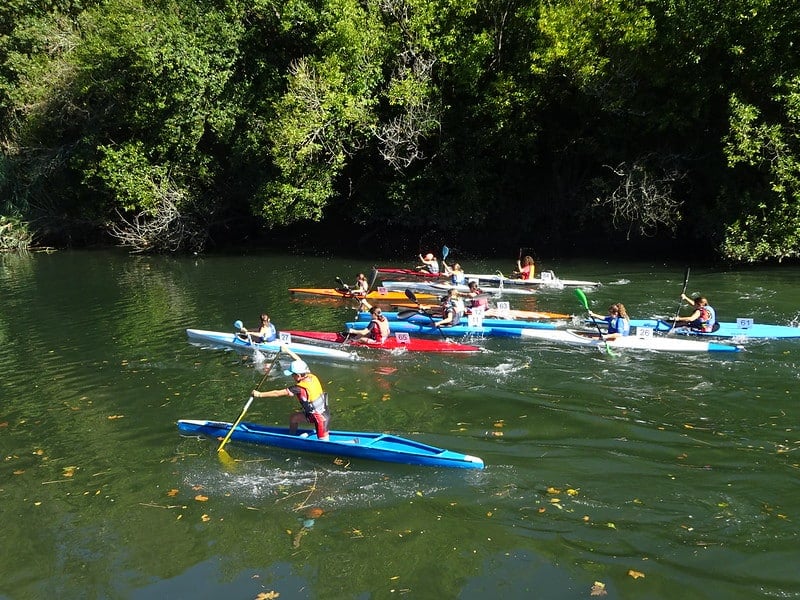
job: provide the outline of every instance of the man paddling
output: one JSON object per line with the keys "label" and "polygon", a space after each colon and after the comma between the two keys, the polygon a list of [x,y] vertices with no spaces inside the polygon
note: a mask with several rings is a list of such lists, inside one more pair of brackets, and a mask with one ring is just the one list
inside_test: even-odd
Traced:
{"label": "man paddling", "polygon": [[[285,345],[281,345],[281,351],[291,356],[293,360],[288,369],[284,371],[284,376],[291,376],[295,384],[285,388],[268,391],[253,390],[251,395],[255,398],[290,396],[295,396],[304,410],[293,413],[290,417],[290,433],[296,434],[300,423],[305,421],[315,426],[317,438],[326,442],[329,438],[328,434],[330,417],[326,395],[318,378],[310,372],[309,366]],[[309,436],[305,432],[304,437]]]}

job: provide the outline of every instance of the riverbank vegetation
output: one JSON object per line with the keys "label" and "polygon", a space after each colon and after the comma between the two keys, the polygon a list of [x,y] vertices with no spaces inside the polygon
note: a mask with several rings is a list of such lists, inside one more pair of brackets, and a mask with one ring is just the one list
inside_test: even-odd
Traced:
{"label": "riverbank vegetation", "polygon": [[534,239],[539,248],[595,247],[688,247],[735,262],[779,261],[800,256],[800,54],[795,46],[800,23],[800,6],[772,0],[722,0],[711,5],[685,0],[497,0],[53,0],[12,0],[0,8],[0,213],[39,243],[58,245],[112,242],[143,252],[198,251],[236,239],[271,239],[293,226],[317,223],[314,232],[361,232],[365,240],[388,236],[412,240],[433,228],[450,240],[501,239],[511,247]]}

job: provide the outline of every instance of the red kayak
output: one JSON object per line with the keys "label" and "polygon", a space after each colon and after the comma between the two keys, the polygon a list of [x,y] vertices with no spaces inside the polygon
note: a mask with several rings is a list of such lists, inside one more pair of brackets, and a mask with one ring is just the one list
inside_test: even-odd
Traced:
{"label": "red kayak", "polygon": [[477,346],[461,344],[445,340],[414,338],[402,335],[401,331],[399,337],[395,335],[391,336],[380,344],[367,339],[360,339],[356,336],[351,336],[345,342],[345,337],[342,333],[332,332],[300,331],[294,330],[282,330],[294,337],[333,343],[345,344],[360,347],[364,347],[390,351],[403,348],[407,351],[432,352],[467,353],[479,352],[481,348]]}

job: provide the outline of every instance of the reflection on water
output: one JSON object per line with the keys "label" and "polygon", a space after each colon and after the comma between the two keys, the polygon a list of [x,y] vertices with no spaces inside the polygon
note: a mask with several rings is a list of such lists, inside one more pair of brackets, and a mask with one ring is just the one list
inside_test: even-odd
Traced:
{"label": "reflection on water", "polygon": [[[175,422],[182,418],[236,419],[265,366],[249,356],[187,344],[186,327],[228,331],[237,318],[250,323],[266,310],[279,328],[337,330],[355,313],[349,301],[292,299],[289,286],[330,286],[337,275],[347,282],[373,262],[266,255],[189,258],[134,257],[112,252],[63,253],[2,257],[0,272],[0,448],[3,457],[0,499],[5,511],[0,593],[10,598],[99,597],[251,598],[274,590],[284,598],[431,597],[586,598],[596,580],[605,584],[609,597],[705,598],[800,597],[800,577],[788,566],[796,554],[798,447],[796,394],[800,341],[745,341],[747,351],[736,356],[605,353],[529,340],[479,339],[483,352],[470,356],[360,353],[358,362],[311,361],[330,395],[335,428],[393,432],[484,458],[486,471],[466,472],[342,460],[231,443],[227,449],[236,460],[232,470],[218,460],[215,440],[179,436]],[[732,272],[692,271],[687,292],[708,295],[721,318],[789,324],[800,316],[796,268]],[[575,262],[549,265],[561,276],[604,281],[604,286],[588,294],[594,311],[622,300],[633,317],[675,314],[685,266]],[[552,291],[510,300],[516,308],[580,314],[583,309],[571,291]],[[289,398],[255,400],[246,416],[249,421],[284,425],[295,406]],[[288,382],[276,366],[261,389],[284,387]],[[508,265],[485,260],[468,268],[490,273]]]}

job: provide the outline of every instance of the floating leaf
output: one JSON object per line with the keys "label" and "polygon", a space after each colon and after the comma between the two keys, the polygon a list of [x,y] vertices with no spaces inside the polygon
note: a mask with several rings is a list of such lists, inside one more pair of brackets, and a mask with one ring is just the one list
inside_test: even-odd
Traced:
{"label": "floating leaf", "polygon": [[62,473],[64,477],[73,477],[78,467],[74,466],[68,466],[63,468],[63,473]]}
{"label": "floating leaf", "polygon": [[174,497],[178,495],[179,491],[178,489],[172,489],[168,491],[167,494],[170,497]]}
{"label": "floating leaf", "polygon": [[204,514],[200,517],[203,522],[207,522],[211,519],[209,515],[208,514]]}
{"label": "floating leaf", "polygon": [[634,579],[643,578],[645,577],[645,574],[641,572],[630,569],[627,574]]}
{"label": "floating leaf", "polygon": [[267,592],[261,592],[256,596],[255,600],[273,600],[277,599],[280,595],[280,593],[273,591]]}
{"label": "floating leaf", "polygon": [[324,510],[318,507],[314,507],[308,510],[307,516],[310,518],[317,518],[324,514]]}
{"label": "floating leaf", "polygon": [[201,494],[199,494],[195,496],[195,500],[199,502],[204,502],[208,501],[209,498],[208,497]]}
{"label": "floating leaf", "polygon": [[106,418],[109,420],[112,420],[124,418],[124,415],[110,415]]}
{"label": "floating leaf", "polygon": [[569,496],[576,496],[579,494],[578,490],[570,488],[571,489],[567,489],[566,492]]}
{"label": "floating leaf", "polygon": [[607,591],[605,589],[605,584],[599,581],[595,581],[591,589],[590,596],[600,596],[607,595]]}
{"label": "floating leaf", "polygon": [[13,471],[14,476],[15,475],[20,475],[24,473],[26,471],[22,469],[20,469]]}
{"label": "floating leaf", "polygon": [[612,529],[616,529],[616,527],[614,523],[612,522],[608,522],[607,525],[607,527]]}

